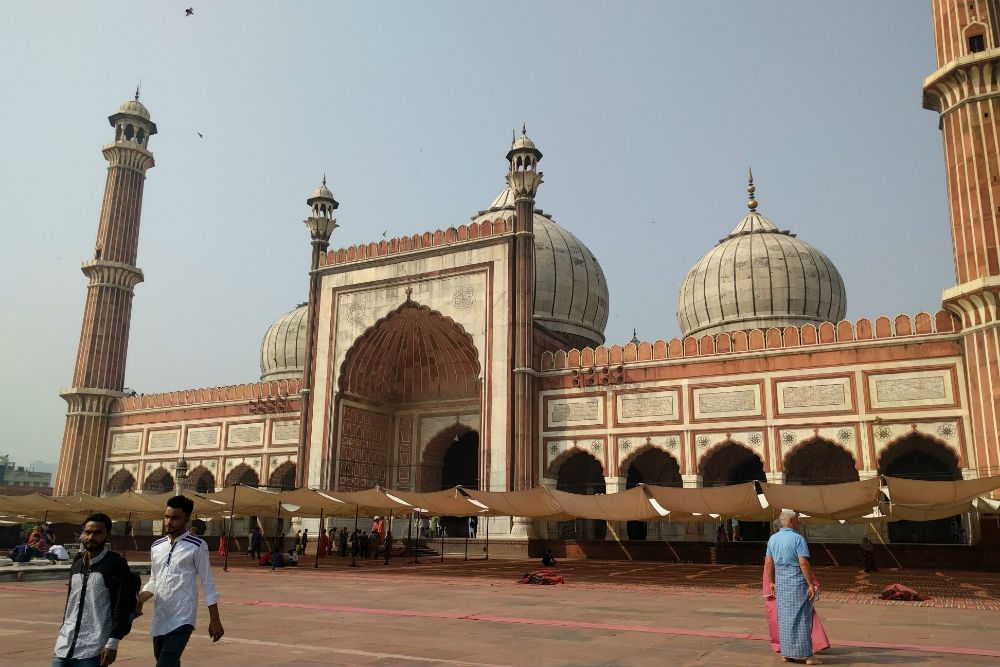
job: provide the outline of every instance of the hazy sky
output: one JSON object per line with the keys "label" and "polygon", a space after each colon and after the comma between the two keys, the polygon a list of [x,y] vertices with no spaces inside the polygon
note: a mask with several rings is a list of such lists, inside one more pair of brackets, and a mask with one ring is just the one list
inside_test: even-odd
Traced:
{"label": "hazy sky", "polygon": [[71,380],[86,293],[80,263],[92,254],[106,172],[101,146],[113,138],[107,119],[142,80],[142,96],[160,130],[149,143],[158,164],[147,176],[138,263],[147,279],[136,289],[126,384],[144,393],[258,380],[258,344],[271,322],[306,297],[309,250],[305,201],[324,173],[341,206],[332,247],[463,224],[502,189],[512,125],[524,123],[545,156],[538,205],[587,244],[603,265],[611,291],[608,342],[627,342],[634,326],[645,340],[676,336],[676,293],[688,269],[745,214],[747,164],[753,165],[761,213],[827,253],[846,279],[849,318],[936,310],[954,278],[940,137],[935,113],[921,109],[921,81],[934,70],[930,1],[750,2],[281,2],[160,0],[153,2],[6,2],[0,27],[0,223],[3,227],[0,351],[0,449],[20,461],[57,461],[66,408],[57,391]]}

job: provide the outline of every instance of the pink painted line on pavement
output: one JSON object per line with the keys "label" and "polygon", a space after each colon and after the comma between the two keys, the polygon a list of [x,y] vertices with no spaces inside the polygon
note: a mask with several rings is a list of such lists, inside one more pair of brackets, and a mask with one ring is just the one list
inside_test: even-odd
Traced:
{"label": "pink painted line on pavement", "polygon": [[[550,619],[527,618],[443,612],[350,607],[346,606],[258,601],[238,601],[239,604],[348,613],[457,620],[465,620],[553,627],[562,627],[657,634],[760,641],[770,641],[770,636],[759,634],[633,625],[612,624]],[[957,655],[1000,657],[1000,650],[981,648],[897,644],[893,643],[857,641],[837,641],[835,645],[840,646],[894,650],[907,650],[928,653],[937,653]]]}
{"label": "pink painted line on pavement", "polygon": [[[769,641],[769,635],[690,629],[599,623],[551,619],[539,619],[443,612],[350,607],[346,606],[258,601],[233,601],[233,603],[254,606],[292,608],[361,614],[465,620],[553,627],[563,627],[656,634],[759,641]],[[913,645],[879,642],[837,640],[836,646],[893,650],[907,650],[919,652],[974,656],[1000,657],[1000,650],[977,648],[928,645]],[[0,584],[0,590],[9,590],[56,593],[65,593],[65,588],[47,588]]]}

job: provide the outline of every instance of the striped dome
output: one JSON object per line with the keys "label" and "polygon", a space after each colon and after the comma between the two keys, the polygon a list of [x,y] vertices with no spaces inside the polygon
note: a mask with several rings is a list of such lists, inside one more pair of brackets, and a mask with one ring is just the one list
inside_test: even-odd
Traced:
{"label": "striped dome", "polygon": [[[604,330],[608,320],[609,292],[603,271],[595,256],[579,239],[555,222],[550,215],[536,208],[534,216],[535,257],[534,321],[559,335],[578,347],[595,346],[605,343]],[[472,218],[475,223],[500,219],[511,220],[515,213],[513,194],[506,188],[495,198],[490,207]]]}
{"label": "striped dome", "polygon": [[303,374],[306,342],[308,304],[301,304],[293,310],[285,314],[271,325],[262,341],[260,362],[261,368],[261,381],[301,378]]}
{"label": "striped dome", "polygon": [[690,270],[681,287],[677,308],[677,316],[683,336],[714,334],[726,331],[762,329],[828,321],[836,322],[844,318],[846,310],[846,293],[841,275],[833,263],[824,253],[787,231],[781,231],[767,218],[752,209],[725,239],[721,241]]}

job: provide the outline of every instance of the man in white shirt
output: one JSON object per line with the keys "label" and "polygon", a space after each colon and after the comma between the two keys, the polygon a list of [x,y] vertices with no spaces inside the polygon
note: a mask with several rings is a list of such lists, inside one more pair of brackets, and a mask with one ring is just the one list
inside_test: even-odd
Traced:
{"label": "man in white shirt", "polygon": [[56,544],[51,546],[45,555],[45,558],[54,563],[58,561],[69,561],[69,556],[68,552],[63,545]]}
{"label": "man in white shirt", "polygon": [[140,617],[145,601],[155,599],[152,624],[153,646],[156,667],[179,667],[181,656],[194,629],[198,600],[197,584],[200,579],[210,618],[208,632],[213,641],[218,641],[224,634],[218,611],[218,597],[210,567],[208,546],[203,540],[190,534],[186,528],[193,510],[193,501],[183,496],[175,496],[168,500],[164,515],[164,529],[166,536],[153,543],[151,550],[151,576],[139,595],[135,615]]}

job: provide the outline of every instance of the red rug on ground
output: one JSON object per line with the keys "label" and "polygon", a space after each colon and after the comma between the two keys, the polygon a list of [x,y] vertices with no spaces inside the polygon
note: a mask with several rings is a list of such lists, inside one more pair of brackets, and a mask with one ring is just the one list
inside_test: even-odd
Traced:
{"label": "red rug on ground", "polygon": [[884,600],[907,601],[922,601],[930,599],[929,596],[925,596],[920,594],[914,589],[898,584],[893,584],[888,586],[881,592],[880,599]]}
{"label": "red rug on ground", "polygon": [[564,578],[547,570],[537,570],[523,575],[517,582],[521,584],[531,584],[544,585],[561,584],[565,583]]}

